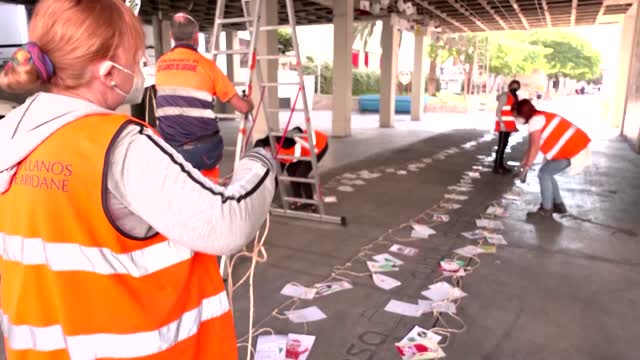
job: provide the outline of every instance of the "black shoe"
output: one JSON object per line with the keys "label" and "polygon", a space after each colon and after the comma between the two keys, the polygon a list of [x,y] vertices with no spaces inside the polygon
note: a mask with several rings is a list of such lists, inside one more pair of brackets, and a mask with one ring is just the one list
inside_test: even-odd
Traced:
{"label": "black shoe", "polygon": [[553,204],[553,213],[562,214],[567,214],[568,212],[568,211],[564,203],[557,203]]}
{"label": "black shoe", "polygon": [[551,209],[544,209],[541,205],[536,211],[527,213],[527,218],[530,219],[551,219],[553,216],[554,211]]}
{"label": "black shoe", "polygon": [[510,174],[514,172],[514,170],[511,166],[503,165],[502,165],[501,169],[508,174]]}

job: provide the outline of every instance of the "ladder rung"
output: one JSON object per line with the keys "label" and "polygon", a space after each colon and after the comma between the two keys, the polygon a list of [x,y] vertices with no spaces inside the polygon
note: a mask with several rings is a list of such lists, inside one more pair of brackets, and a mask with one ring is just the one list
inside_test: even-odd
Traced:
{"label": "ladder rung", "polygon": [[[276,108],[268,108],[264,110],[268,112],[279,112],[286,111],[291,112],[291,109],[282,108],[284,109]],[[304,109],[294,109],[293,112],[295,113],[304,112]]]}
{"label": "ladder rung", "polygon": [[290,203],[292,202],[296,202],[310,204],[319,204],[319,201],[311,199],[298,198],[294,197],[284,197],[284,199],[285,201]]}
{"label": "ladder rung", "polygon": [[241,17],[239,18],[232,18],[220,19],[216,19],[216,22],[220,24],[227,24],[244,23],[253,21],[256,19],[253,17]]}
{"label": "ladder rung", "polygon": [[[276,25],[260,26],[259,29],[261,31],[270,31],[282,29],[291,29],[291,25],[290,24],[287,24],[283,25]],[[250,30],[252,31],[253,29],[251,28]]]}
{"label": "ladder rung", "polygon": [[247,86],[247,83],[245,82],[233,82],[233,85],[236,86]]}
{"label": "ladder rung", "polygon": [[291,160],[297,160],[310,161],[313,159],[310,157],[298,157],[290,155],[278,155],[278,159]]}
{"label": "ladder rung", "polygon": [[289,86],[293,85],[298,86],[300,85],[300,82],[293,82],[291,83],[264,83],[260,85],[263,86],[272,87],[281,86]]}
{"label": "ladder rung", "polygon": [[256,56],[257,60],[269,60],[290,59],[294,59],[297,57],[294,55],[266,55],[262,56]]}
{"label": "ladder rung", "polygon": [[304,183],[314,184],[316,183],[315,179],[301,178],[297,177],[281,176],[278,178],[283,181],[293,182]]}
{"label": "ladder rung", "polygon": [[239,50],[226,50],[216,51],[212,54],[215,55],[245,55],[249,54],[250,51],[247,49],[241,49]]}

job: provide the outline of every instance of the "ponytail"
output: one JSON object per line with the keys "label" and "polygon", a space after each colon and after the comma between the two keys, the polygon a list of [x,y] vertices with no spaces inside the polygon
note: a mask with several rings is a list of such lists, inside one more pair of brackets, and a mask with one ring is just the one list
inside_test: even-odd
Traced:
{"label": "ponytail", "polygon": [[10,93],[22,94],[37,91],[44,85],[48,84],[55,74],[55,69],[52,62],[36,43],[30,42],[23,47],[16,50],[11,59],[5,66],[0,75],[0,89]]}

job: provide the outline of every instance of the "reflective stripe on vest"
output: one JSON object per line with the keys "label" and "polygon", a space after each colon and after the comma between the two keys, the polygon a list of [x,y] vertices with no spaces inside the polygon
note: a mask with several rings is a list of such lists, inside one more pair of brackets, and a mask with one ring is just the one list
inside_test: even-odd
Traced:
{"label": "reflective stripe on vest", "polygon": [[133,252],[118,254],[107,248],[89,247],[71,243],[49,243],[37,238],[26,239],[19,236],[11,236],[0,233],[0,255],[4,260],[18,262],[24,265],[45,265],[53,271],[84,271],[103,275],[120,274],[126,274],[136,278],[142,277],[189,259],[193,256],[193,252],[187,248],[171,245],[167,240]]}
{"label": "reflective stripe on vest", "polygon": [[590,141],[589,137],[580,129],[567,120],[556,114],[541,112],[544,117],[546,122],[541,134],[540,147],[540,151],[544,154],[546,158],[551,160],[560,159],[570,159],[586,148]]}
{"label": "reflective stripe on vest", "polygon": [[10,348],[17,350],[34,350],[42,352],[60,350],[67,350],[72,360],[92,360],[98,358],[132,358],[152,355],[168,349],[180,342],[196,334],[201,323],[219,316],[229,311],[228,300],[225,293],[221,293],[214,296],[204,299],[198,307],[184,313],[180,318],[165,326],[156,330],[131,334],[97,334],[74,336],[65,336],[62,327],[58,325],[43,327],[11,324],[6,314],[0,312],[3,333]]}

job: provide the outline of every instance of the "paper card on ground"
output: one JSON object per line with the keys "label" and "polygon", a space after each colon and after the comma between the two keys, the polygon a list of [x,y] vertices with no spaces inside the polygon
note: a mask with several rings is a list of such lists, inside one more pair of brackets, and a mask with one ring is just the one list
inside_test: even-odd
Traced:
{"label": "paper card on ground", "polygon": [[313,299],[317,290],[313,288],[308,288],[295,284],[286,284],[284,288],[281,290],[281,294],[284,295],[296,298],[307,299],[305,300]]}
{"label": "paper card on ground", "polygon": [[495,244],[490,244],[492,245],[479,245],[478,248],[484,253],[495,253],[497,252],[497,248]]}
{"label": "paper card on ground", "polygon": [[460,181],[460,184],[468,185],[472,185],[473,183],[472,179],[463,177]]}
{"label": "paper card on ground", "polygon": [[446,155],[437,155],[433,157],[434,159],[439,160],[444,160],[446,157]]}
{"label": "paper card on ground", "polygon": [[420,170],[419,168],[415,167],[408,167],[407,170],[414,172],[419,172]]}
{"label": "paper card on ground", "polygon": [[386,262],[391,263],[397,265],[403,265],[404,263],[403,261],[386,253],[384,253],[371,257],[378,262]]}
{"label": "paper card on ground", "polygon": [[395,173],[396,171],[396,170],[392,168],[389,168],[385,169],[385,172],[390,173]]}
{"label": "paper card on ground", "polygon": [[262,335],[258,337],[256,346],[255,355],[255,360],[286,360],[285,355],[287,345],[288,335]]}
{"label": "paper card on ground", "polygon": [[343,179],[339,181],[341,182],[341,183],[345,185],[354,185],[354,180],[347,179]]}
{"label": "paper card on ground", "polygon": [[481,174],[479,172],[471,171],[467,171],[469,172],[465,172],[465,176],[466,175],[470,178],[474,179],[478,179],[481,178]]}
{"label": "paper card on ground", "polygon": [[420,239],[425,239],[429,238],[429,235],[425,234],[421,232],[419,232],[415,230],[413,230],[410,235],[410,237]]}
{"label": "paper card on ground", "polygon": [[448,301],[444,301],[440,302],[437,302],[432,304],[432,310],[438,312],[455,314],[456,312],[456,304],[452,302]]}
{"label": "paper card on ground", "polygon": [[389,251],[400,254],[408,256],[413,256],[417,255],[419,251],[417,248],[409,247],[397,244],[393,244],[389,249]]}
{"label": "paper card on ground", "polygon": [[455,300],[467,296],[467,294],[460,289],[452,286],[448,283],[443,281],[438,283],[430,285],[429,289],[421,293],[424,296],[430,299],[435,302],[446,300]]}
{"label": "paper card on ground", "polygon": [[385,290],[389,290],[398,286],[401,285],[401,282],[388,276],[381,274],[377,273],[373,273],[372,276],[373,280],[376,285],[377,286]]}
{"label": "paper card on ground", "polygon": [[296,334],[289,334],[286,346],[286,353],[285,360],[306,360],[311,350],[315,340],[315,336]]}
{"label": "paper card on ground", "polygon": [[415,326],[399,343],[409,343],[416,342],[421,340],[426,339],[430,340],[436,343],[438,343],[442,340],[442,336],[432,332],[419,326]]}
{"label": "paper card on ground", "polygon": [[437,222],[444,223],[449,222],[450,220],[450,216],[445,214],[434,214],[433,216],[433,220]]}
{"label": "paper card on ground", "polygon": [[356,179],[357,177],[357,175],[349,173],[346,173],[341,176],[341,177],[347,179]]}
{"label": "paper card on ground", "polygon": [[445,198],[453,200],[462,201],[466,200],[470,197],[464,195],[452,194],[445,194]]}
{"label": "paper card on ground", "polygon": [[483,253],[481,249],[476,246],[470,245],[454,250],[454,253],[464,256],[469,257],[473,257]]}
{"label": "paper card on ground", "polygon": [[434,161],[430,158],[423,158],[421,161],[425,164],[429,164],[433,162]]}
{"label": "paper card on ground", "polygon": [[484,233],[485,238],[486,236],[487,241],[491,243],[491,244],[500,245],[505,245],[509,244],[507,242],[501,234],[496,234],[485,232]]}
{"label": "paper card on ground", "polygon": [[366,182],[360,179],[357,179],[352,181],[352,185],[357,185],[361,186],[362,185],[366,185]]}
{"label": "paper card on ground", "polygon": [[462,277],[466,275],[466,273],[464,269],[459,269],[459,270],[455,272],[445,271],[443,269],[442,274],[445,277]]}
{"label": "paper card on ground", "polygon": [[416,342],[396,343],[395,345],[396,349],[402,357],[402,360],[423,360],[440,359],[446,356],[443,351],[437,343],[428,339],[422,339]]}
{"label": "paper card on ground", "polygon": [[436,231],[429,227],[429,226],[421,224],[412,224],[412,229],[413,227],[414,231],[421,233],[428,236],[431,235],[436,234]]}
{"label": "paper card on ground", "polygon": [[419,317],[423,314],[417,304],[408,303],[392,299],[386,306],[384,310],[390,312],[406,316],[415,317]]}
{"label": "paper card on ground", "polygon": [[348,282],[346,281],[337,281],[333,282],[328,282],[315,284],[313,288],[317,290],[315,296],[316,297],[323,296],[338,292],[344,290],[350,289],[354,287]]}
{"label": "paper card on ground", "polygon": [[489,215],[493,215],[501,217],[505,217],[508,215],[506,209],[502,207],[494,205],[487,208],[485,214]]}
{"label": "paper card on ground", "polygon": [[350,186],[342,185],[343,186],[338,186],[337,189],[338,191],[347,192],[353,192],[355,190],[354,188]]}
{"label": "paper card on ground", "polygon": [[478,227],[490,229],[500,230],[505,229],[503,225],[500,221],[484,219],[476,219],[476,224]]}
{"label": "paper card on ground", "polygon": [[443,202],[438,205],[441,207],[447,209],[454,210],[462,208],[462,205],[454,203]]}
{"label": "paper card on ground", "polygon": [[399,270],[397,266],[395,264],[386,262],[379,262],[367,261],[367,265],[370,271],[374,273],[378,272],[382,272],[397,271]]}
{"label": "paper card on ground", "polygon": [[406,175],[408,174],[407,171],[402,170],[398,170],[396,173],[399,175]]}
{"label": "paper card on ground", "polygon": [[486,236],[484,231],[479,229],[477,230],[472,231],[468,232],[465,232],[461,233],[463,236],[469,239],[474,240],[480,239]]}
{"label": "paper card on ground", "polygon": [[510,200],[518,200],[520,199],[520,195],[513,192],[509,192],[505,194],[504,193],[503,198]]}
{"label": "paper card on ground", "polygon": [[455,185],[457,186],[450,186],[449,185],[448,190],[450,190],[458,192],[469,192],[473,190],[472,188],[464,186],[459,186]]}
{"label": "paper card on ground", "polygon": [[286,314],[291,321],[295,323],[300,323],[311,322],[321,320],[326,318],[326,316],[317,306],[313,306],[307,308],[289,311],[286,312]]}
{"label": "paper card on ground", "polygon": [[324,202],[327,203],[337,203],[338,201],[336,196],[324,196],[323,199]]}
{"label": "paper card on ground", "polygon": [[418,300],[418,305],[423,315],[424,314],[431,312],[432,312],[432,307],[433,301],[427,300]]}

